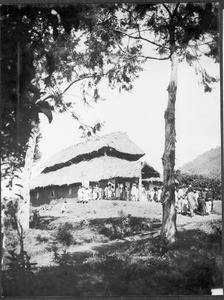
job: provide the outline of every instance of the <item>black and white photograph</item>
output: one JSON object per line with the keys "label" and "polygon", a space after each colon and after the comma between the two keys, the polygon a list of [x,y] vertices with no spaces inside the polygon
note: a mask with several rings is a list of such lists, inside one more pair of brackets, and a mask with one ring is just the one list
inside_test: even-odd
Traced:
{"label": "black and white photograph", "polygon": [[222,105],[222,6],[220,1],[149,1],[74,1],[6,3],[0,5],[0,69],[1,191],[1,294],[3,298],[18,297],[66,297],[81,298],[110,297],[189,296],[223,295],[222,230],[222,164],[223,160],[222,139],[223,132]]}

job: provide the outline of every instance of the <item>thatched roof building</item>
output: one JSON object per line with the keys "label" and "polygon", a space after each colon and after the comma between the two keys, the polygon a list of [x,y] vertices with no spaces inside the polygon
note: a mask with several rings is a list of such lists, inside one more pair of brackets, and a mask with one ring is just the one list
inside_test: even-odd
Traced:
{"label": "thatched roof building", "polygon": [[46,162],[41,174],[33,178],[31,185],[31,202],[38,204],[49,201],[56,198],[69,197],[76,197],[79,184],[101,183],[104,186],[108,180],[114,180],[116,184],[128,182],[131,184],[136,180],[140,182],[146,178],[155,177],[159,177],[159,173],[151,166],[147,163],[139,160],[145,153],[135,144],[131,141],[126,133],[116,132],[77,144],[59,152]]}

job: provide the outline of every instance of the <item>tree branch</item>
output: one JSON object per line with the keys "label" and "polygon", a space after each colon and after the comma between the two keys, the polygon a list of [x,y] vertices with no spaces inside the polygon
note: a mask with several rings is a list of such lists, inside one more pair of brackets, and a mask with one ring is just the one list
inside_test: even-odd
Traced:
{"label": "tree branch", "polygon": [[[89,76],[84,76],[73,81],[65,88],[63,92],[60,93],[56,96],[61,96],[74,84],[80,81],[88,78],[92,78],[94,76],[92,75],[87,75]],[[46,101],[46,100],[54,97],[54,95],[52,94],[48,96],[41,101]]]}
{"label": "tree branch", "polygon": [[163,4],[164,7],[167,11],[171,19],[173,17],[170,10],[169,9],[166,5],[167,4]]}
{"label": "tree branch", "polygon": [[67,88],[65,88],[65,90],[59,95],[62,95],[74,84],[84,79],[91,78],[94,76],[92,75],[87,75],[89,76],[84,76],[75,80],[69,84]]}
{"label": "tree branch", "polygon": [[178,3],[175,8],[172,15],[174,17],[180,4],[181,3]]}
{"label": "tree branch", "polygon": [[167,57],[162,58],[147,56],[137,56],[140,57],[147,59],[158,60],[166,60],[170,59],[171,55],[170,55]]}
{"label": "tree branch", "polygon": [[142,37],[141,35],[139,36],[133,36],[130,34],[129,34],[117,29],[113,29],[113,31],[115,31],[121,33],[126,36],[133,39],[140,39],[156,46],[163,48],[169,49],[169,47],[166,47],[157,43]]}

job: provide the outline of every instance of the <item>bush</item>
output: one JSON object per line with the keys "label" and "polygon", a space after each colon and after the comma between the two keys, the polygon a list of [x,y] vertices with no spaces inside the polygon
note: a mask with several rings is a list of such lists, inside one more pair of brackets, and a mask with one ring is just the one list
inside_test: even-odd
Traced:
{"label": "bush", "polygon": [[40,234],[36,236],[36,241],[40,243],[47,243],[49,240],[49,238],[45,236],[41,236]]}
{"label": "bush", "polygon": [[222,224],[221,220],[214,220],[216,221],[211,221],[211,227],[213,231],[214,234],[221,236],[222,234]]}
{"label": "bush", "polygon": [[7,270],[3,272],[3,290],[10,291],[12,294],[17,295],[22,295],[23,292],[27,293],[25,292],[32,290],[32,284],[34,275],[34,271],[37,271],[37,266],[36,268],[37,263],[33,263],[29,260],[32,258],[28,255],[26,251],[22,251],[18,254],[17,254],[15,249],[7,251],[9,254],[4,258],[7,260],[6,267],[7,265]]}
{"label": "bush", "polygon": [[5,257],[8,261],[8,263],[6,264],[8,267],[8,271],[12,274],[10,275],[14,276],[19,272],[31,272],[37,269],[36,268],[37,263],[31,263],[30,261],[31,257],[28,255],[26,251],[20,252],[22,253],[17,254],[15,249],[12,250],[9,250],[9,255]]}
{"label": "bush", "polygon": [[57,263],[58,265],[63,267],[64,266],[74,265],[74,260],[71,255],[71,253],[67,251],[64,249],[63,248],[61,255],[58,251],[58,248],[57,247],[53,247],[53,251],[54,255],[53,262]]}
{"label": "bush", "polygon": [[122,238],[153,229],[153,228],[158,227],[157,225],[161,226],[161,223],[158,223],[158,220],[149,221],[149,220],[145,218],[133,217],[129,214],[125,214],[122,210],[118,212],[118,217],[116,218],[110,218],[103,220],[91,221],[91,225],[96,225],[98,228],[98,232],[113,240],[116,239]]}
{"label": "bush", "polygon": [[124,214],[122,210],[118,212],[118,218],[109,218],[106,220],[106,224],[101,224],[100,228],[99,229],[99,233],[104,235],[112,240],[122,238],[131,234],[130,219],[131,215]]}
{"label": "bush", "polygon": [[69,246],[74,243],[73,233],[72,235],[71,230],[73,230],[73,225],[70,223],[66,222],[66,223],[59,226],[57,231],[56,236],[57,241],[58,241],[64,245]]}

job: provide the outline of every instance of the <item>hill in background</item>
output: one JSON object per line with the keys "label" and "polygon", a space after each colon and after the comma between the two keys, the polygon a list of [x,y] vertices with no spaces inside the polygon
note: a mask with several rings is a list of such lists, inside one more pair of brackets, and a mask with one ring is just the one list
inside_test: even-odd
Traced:
{"label": "hill in background", "polygon": [[217,147],[212,149],[197,157],[192,161],[188,163],[187,163],[178,169],[183,173],[185,173],[193,175],[203,175],[212,178],[216,179],[220,179],[221,177],[221,147]]}

